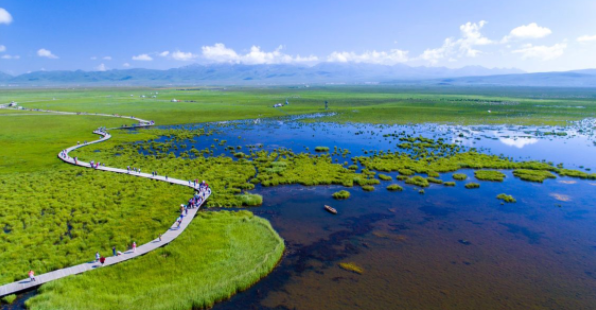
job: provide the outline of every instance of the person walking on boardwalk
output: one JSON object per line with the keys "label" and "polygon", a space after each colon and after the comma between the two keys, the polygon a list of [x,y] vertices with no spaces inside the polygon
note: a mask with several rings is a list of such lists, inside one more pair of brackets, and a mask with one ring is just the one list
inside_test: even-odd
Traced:
{"label": "person walking on boardwalk", "polygon": [[96,262],[99,261],[100,257],[100,256],[99,252],[96,252],[95,257],[96,258]]}
{"label": "person walking on boardwalk", "polygon": [[137,247],[136,242],[133,241],[132,246],[133,253],[136,253],[136,249]]}
{"label": "person walking on boardwalk", "polygon": [[112,248],[113,256],[117,256],[117,253],[116,248],[114,245]]}
{"label": "person walking on boardwalk", "polygon": [[33,270],[30,270],[28,273],[28,275],[30,279],[30,281],[36,281],[35,276],[35,274]]}
{"label": "person walking on boardwalk", "polygon": [[102,256],[99,258],[99,261],[102,267],[104,265],[106,258]]}

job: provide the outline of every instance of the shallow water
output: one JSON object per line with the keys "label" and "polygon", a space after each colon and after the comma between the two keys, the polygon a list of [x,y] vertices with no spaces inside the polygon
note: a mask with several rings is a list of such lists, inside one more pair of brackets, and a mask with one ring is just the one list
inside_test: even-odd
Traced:
{"label": "shallow water", "polygon": [[[257,187],[253,192],[263,195],[264,205],[251,211],[268,219],[286,241],[287,252],[277,269],[250,289],[216,305],[216,309],[596,309],[596,235],[594,229],[596,222],[596,182],[562,177],[539,184],[522,181],[513,177],[511,171],[505,171],[506,179],[503,183],[481,181],[479,189],[467,190],[459,180],[455,189],[432,184],[422,196],[414,186],[404,185],[404,192],[388,192],[384,187],[397,181],[384,181],[372,192],[364,192],[358,187],[346,189],[353,195],[346,201],[332,200],[331,194],[344,188],[340,186],[285,186],[270,188]],[[535,159],[563,163],[568,168],[594,168],[596,153],[592,124],[559,128],[500,126],[438,126],[430,125],[396,126],[320,123],[313,124],[279,120],[206,125],[206,129],[216,131],[215,135],[182,143],[200,150],[215,144],[214,155],[227,154],[224,146],[239,146],[245,153],[249,145],[262,145],[264,149],[289,148],[296,152],[313,151],[316,146],[338,147],[352,151],[347,157],[333,156],[340,162],[349,161],[350,156],[362,156],[365,151],[399,151],[399,139],[382,135],[403,132],[411,135],[445,139],[492,154],[503,154],[518,160]],[[340,269],[339,262],[353,262],[365,271],[361,274]],[[495,197],[500,193],[512,194],[518,203],[503,204]],[[322,210],[324,203],[337,208],[340,214],[334,216]],[[473,170],[461,170],[470,180],[474,179]],[[567,136],[543,135],[552,132],[566,132]],[[451,180],[451,172],[440,175],[443,180]],[[219,146],[219,140],[227,140],[227,145]]]}

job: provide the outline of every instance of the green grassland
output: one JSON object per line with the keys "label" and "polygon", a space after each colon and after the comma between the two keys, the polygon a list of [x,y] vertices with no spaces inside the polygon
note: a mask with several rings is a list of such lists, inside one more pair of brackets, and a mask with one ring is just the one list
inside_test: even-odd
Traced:
{"label": "green grassland", "polygon": [[190,189],[179,186],[122,175],[83,169],[64,165],[65,170],[40,172],[0,174],[0,266],[0,284],[12,282],[26,277],[26,271],[33,269],[39,274],[90,261],[98,251],[105,255],[110,255],[112,246],[123,251],[128,249],[133,241],[143,245],[167,230],[179,215],[178,205],[185,202],[193,193]]}
{"label": "green grassland", "polygon": [[[113,245],[122,248],[134,241],[141,245],[163,231],[176,217],[176,205],[191,195],[187,188],[69,166],[56,159],[57,152],[80,141],[98,139],[90,132],[99,126],[114,127],[131,124],[130,120],[87,115],[53,115],[36,112],[0,109],[0,229],[0,284],[22,278],[31,267],[40,273],[90,260],[96,251],[107,252]],[[153,120],[160,125],[257,118],[327,112],[336,113],[316,121],[353,122],[400,124],[427,122],[469,124],[535,124],[562,125],[569,121],[596,116],[596,98],[590,91],[553,90],[534,88],[475,88],[341,87],[267,87],[125,88],[3,89],[0,93],[0,104],[15,100],[27,108],[127,115]],[[272,186],[283,184],[361,186],[365,190],[374,190],[373,186],[381,183],[374,171],[399,171],[398,178],[422,187],[441,181],[440,174],[465,168],[514,170],[514,175],[524,180],[541,182],[557,175],[596,180],[596,174],[558,168],[542,162],[513,162],[505,158],[461,150],[440,140],[410,138],[403,141],[402,148],[412,153],[384,153],[354,158],[351,166],[333,163],[329,154],[294,153],[281,149],[270,152],[254,149],[238,151],[236,156],[202,157],[198,149],[177,158],[166,152],[172,145],[162,144],[148,157],[137,153],[158,136],[169,135],[180,141],[205,132],[167,131],[152,129],[131,132],[112,130],[113,138],[107,142],[81,149],[74,154],[85,160],[95,160],[116,167],[132,166],[178,178],[207,180],[214,190],[208,206],[252,206],[262,204],[263,197],[247,193],[257,184]],[[249,286],[272,269],[283,253],[283,243],[267,222],[247,213],[224,213],[201,214],[181,237],[168,246],[130,262],[44,285],[40,295],[30,300],[29,305],[34,309],[72,308],[173,309],[202,308]],[[290,105],[276,109],[271,106],[288,98]],[[149,96],[159,91],[158,99],[141,99],[140,94]],[[329,110],[323,109],[325,99],[331,104]],[[364,169],[357,174],[356,162]],[[387,189],[399,191],[399,184]],[[169,102],[173,97],[184,102]]]}
{"label": "green grassland", "polygon": [[40,290],[40,294],[27,301],[28,309],[82,309],[173,310],[202,309],[211,306],[217,301],[225,300],[238,291],[246,289],[270,272],[281,258],[284,250],[284,242],[265,219],[253,216],[249,211],[232,212],[222,211],[220,212],[201,212],[182,235],[167,246],[149,253],[142,258],[129,261],[113,266],[102,268],[74,277],[69,277],[43,285]]}

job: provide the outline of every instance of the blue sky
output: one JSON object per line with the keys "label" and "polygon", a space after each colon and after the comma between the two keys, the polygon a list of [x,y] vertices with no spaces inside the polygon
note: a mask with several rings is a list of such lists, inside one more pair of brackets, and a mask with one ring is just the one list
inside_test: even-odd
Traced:
{"label": "blue sky", "polygon": [[543,1],[423,0],[413,1],[385,0],[367,1],[226,1],[156,1],[152,0],[118,1],[105,0],[67,1],[0,0],[0,71],[15,74],[40,70],[106,70],[138,67],[164,69],[196,63],[292,63],[310,65],[325,61],[342,62],[458,67],[473,65],[491,67],[516,67],[530,72],[596,68],[596,0]]}

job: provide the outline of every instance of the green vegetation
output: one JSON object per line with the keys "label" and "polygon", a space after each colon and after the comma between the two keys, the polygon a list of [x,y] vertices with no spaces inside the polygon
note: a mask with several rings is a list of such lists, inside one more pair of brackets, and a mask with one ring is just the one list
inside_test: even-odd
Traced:
{"label": "green vegetation", "polygon": [[127,250],[133,240],[140,244],[148,242],[167,230],[179,215],[178,206],[192,196],[192,190],[181,186],[172,186],[163,182],[154,182],[144,179],[64,165],[64,171],[57,171],[6,174],[0,175],[0,228],[0,260],[2,266],[0,274],[0,284],[12,282],[26,277],[26,273],[30,268],[39,274],[89,261],[97,251],[108,254],[114,245],[120,250]]}
{"label": "green vegetation", "polygon": [[504,180],[505,176],[506,175],[499,171],[489,170],[477,170],[476,172],[475,170],[475,175],[476,179],[480,180],[491,181],[501,182]]}
{"label": "green vegetation", "polygon": [[388,186],[387,185],[387,190],[392,191],[403,191],[403,187],[397,184],[392,184]]}
{"label": "green vegetation", "polygon": [[242,202],[242,205],[249,206],[257,206],[261,205],[263,201],[263,197],[261,195],[255,194],[241,194],[243,195],[238,195],[238,196]]}
{"label": "green vegetation", "polygon": [[315,151],[318,152],[329,152],[329,147],[320,146],[316,146],[318,147],[315,147]]}
{"label": "green vegetation", "polygon": [[429,183],[442,184],[443,184],[443,181],[434,177],[428,177],[427,180]]}
{"label": "green vegetation", "polygon": [[380,179],[384,181],[388,181],[392,180],[392,177],[387,175],[381,174],[378,175],[379,179]]}
{"label": "green vegetation", "polygon": [[427,187],[429,186],[429,182],[426,178],[419,176],[413,176],[415,177],[411,177],[405,180],[405,183],[422,187]]}
{"label": "green vegetation", "polygon": [[[89,130],[102,126],[115,127],[133,123],[128,119],[98,117],[90,115],[67,116],[10,110],[10,114],[24,114],[18,117],[4,116],[0,125],[0,222],[5,234],[0,233],[1,284],[25,277],[26,270],[33,268],[38,274],[91,259],[95,251],[108,252],[112,245],[124,250],[133,240],[141,244],[153,238],[176,219],[177,204],[189,198],[189,190],[176,186],[66,166],[55,158],[59,151],[80,141],[97,139]],[[322,121],[381,123],[447,123],[470,124],[508,123],[523,124],[564,124],[568,121],[596,116],[596,107],[591,99],[577,99],[579,90],[547,90],[535,88],[462,89],[458,88],[407,88],[380,86],[376,87],[239,87],[226,89],[199,87],[184,91],[166,88],[33,89],[2,89],[0,102],[19,101],[32,108],[109,113],[132,115],[154,120],[161,125],[305,114],[324,111],[319,102],[330,100],[334,103],[329,112],[336,112]],[[377,152],[369,157],[354,157],[352,164],[334,164],[327,148],[319,154],[295,153],[281,148],[270,152],[228,146],[229,156],[212,157],[215,145],[223,146],[228,142],[214,140],[213,147],[185,152],[178,159],[171,153],[185,140],[210,133],[185,130],[164,130],[152,129],[135,132],[111,131],[114,137],[111,141],[77,151],[75,156],[117,167],[141,167],[144,172],[155,171],[175,178],[207,180],[214,190],[207,206],[235,207],[261,204],[263,198],[246,192],[258,185],[273,186],[282,184],[362,186],[366,191],[387,178],[374,172],[399,172],[397,179],[423,188],[439,180],[439,173],[452,172],[462,169],[509,169],[520,179],[539,182],[558,175],[596,180],[596,174],[564,169],[541,161],[514,162],[509,158],[482,154],[473,149],[464,152],[462,147],[444,140],[400,135],[399,147],[405,152]],[[242,286],[224,282],[227,290],[202,291],[193,284],[208,278],[211,270],[218,276],[222,274],[214,267],[204,264],[203,274],[191,281],[179,281],[186,286],[165,286],[167,275],[180,280],[180,273],[171,264],[180,268],[183,254],[173,250],[177,241],[169,246],[143,258],[67,280],[68,284],[52,284],[42,287],[48,290],[30,302],[40,309],[64,308],[72,298],[73,308],[89,308],[87,302],[113,308],[135,308],[138,304],[147,308],[199,308],[226,297]],[[220,253],[237,249],[228,259],[243,261],[248,250],[236,245],[223,244]],[[270,103],[286,97],[298,98],[282,110],[270,108]],[[140,296],[163,293],[166,298],[144,298],[172,304],[145,305]],[[113,281],[121,274],[111,270],[127,270],[137,268],[125,275],[129,279],[139,278],[139,282]],[[157,91],[161,94],[159,99],[140,99],[129,95]],[[215,219],[203,218],[201,228],[207,233]],[[155,263],[163,258],[170,263],[162,274]],[[194,251],[194,260],[208,247],[200,243]],[[170,104],[164,101],[174,97],[186,101]],[[156,290],[150,290],[151,276],[156,278]],[[95,274],[106,275],[99,280],[88,280]],[[224,238],[227,232],[215,231],[220,234],[212,239]],[[166,142],[155,142],[161,136],[168,137]],[[183,237],[201,236],[184,232]],[[211,252],[214,261],[222,258]],[[145,273],[143,267],[155,267]],[[486,114],[487,104],[493,112]],[[358,174],[358,163],[364,169]],[[447,187],[455,182],[444,182]],[[149,156],[139,155],[140,150]]]}
{"label": "green vegetation", "polygon": [[472,182],[468,183],[465,186],[466,189],[472,189],[479,188],[480,186],[480,184]]}
{"label": "green vegetation", "polygon": [[518,169],[513,171],[513,175],[525,181],[538,182],[542,183],[542,182],[548,178],[552,178],[553,179],[557,177],[549,171],[532,170],[526,169]]}
{"label": "green vegetation", "polygon": [[350,262],[348,263],[339,263],[339,266],[343,269],[347,271],[353,272],[359,274],[363,274],[364,270],[360,267],[354,263]]}
{"label": "green vegetation", "polygon": [[14,294],[12,294],[10,295],[4,296],[1,301],[4,303],[9,304],[13,303],[16,299],[18,297]]}
{"label": "green vegetation", "polygon": [[419,192],[419,194],[425,194],[425,190],[423,189],[421,189],[417,192]]}
{"label": "green vegetation", "polygon": [[503,200],[504,202],[509,203],[515,203],[516,201],[516,200],[513,196],[502,193],[498,195],[497,194],[497,199]]}
{"label": "green vegetation", "polygon": [[362,186],[362,189],[365,191],[374,191],[375,188],[374,187],[369,185],[364,185],[366,186]]}
{"label": "green vegetation", "polygon": [[456,183],[452,181],[447,181],[449,182],[444,182],[443,185],[450,187],[456,186]]}
{"label": "green vegetation", "polygon": [[345,190],[341,190],[341,191],[336,192],[332,194],[333,198],[336,199],[348,199],[350,196],[350,192],[349,192]]}
{"label": "green vegetation", "polygon": [[46,309],[126,309],[158,310],[202,308],[208,308],[218,301],[228,298],[238,291],[246,289],[270,272],[282,256],[284,249],[284,242],[265,219],[253,216],[249,211],[231,212],[201,212],[182,235],[167,246],[149,253],[143,257],[106,268],[102,268],[74,277],[69,277],[43,285],[40,289],[40,294],[27,301],[28,308],[37,310]]}
{"label": "green vegetation", "polygon": [[467,175],[462,173],[455,173],[452,175],[453,179],[457,180],[462,181],[467,179]]}

